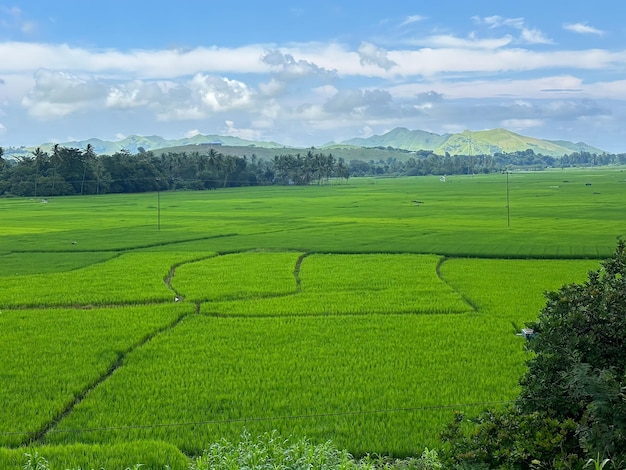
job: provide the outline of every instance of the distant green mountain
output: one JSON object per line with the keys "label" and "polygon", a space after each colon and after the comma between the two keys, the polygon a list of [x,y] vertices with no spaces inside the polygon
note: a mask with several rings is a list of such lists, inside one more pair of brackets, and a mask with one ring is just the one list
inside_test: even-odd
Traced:
{"label": "distant green mountain", "polygon": [[342,144],[363,147],[390,147],[412,151],[425,150],[433,150],[444,144],[450,136],[449,134],[441,135],[420,130],[411,130],[399,127],[383,135],[377,135],[366,138],[354,138],[342,142]]}
{"label": "distant green mountain", "polygon": [[547,140],[547,141],[566,148],[570,149],[570,153],[573,152],[577,152],[600,153],[604,152],[583,142],[573,143],[568,141],[558,140]]}
{"label": "distant green mountain", "polygon": [[[80,141],[72,141],[61,143],[60,146],[83,149],[89,144],[91,144],[96,154],[112,154],[119,151],[125,150],[136,154],[141,147],[146,151],[155,151],[166,148],[195,145],[217,145],[248,147],[279,148],[283,148],[284,146],[275,142],[268,142],[252,141],[231,136],[209,135],[198,134],[192,137],[179,139],[168,139],[158,136],[144,136],[132,135],[118,141],[108,141],[94,138]],[[38,146],[44,151],[51,152],[54,145],[53,143],[45,143]],[[22,149],[29,153],[37,147],[24,147]]]}
{"label": "distant green mountain", "polygon": [[[375,135],[368,138],[355,138],[337,143],[332,142],[319,148],[347,160],[356,159],[377,159],[381,151],[391,152],[384,158],[408,158],[408,153],[422,150],[431,151],[439,155],[459,155],[509,153],[531,149],[536,153],[558,157],[575,152],[585,152],[601,154],[605,151],[580,142],[576,143],[560,140],[545,140],[524,136],[504,129],[500,129],[439,135],[435,133],[398,127],[382,135]],[[263,158],[270,154],[302,152],[313,148],[299,149],[287,147],[277,142],[253,141],[231,136],[197,134],[188,138],[170,140],[156,135],[148,136],[132,135],[118,141],[109,141],[93,138],[85,140],[60,143],[60,146],[83,149],[91,145],[97,155],[110,154],[125,150],[133,154],[142,149],[146,151],[206,151],[207,146],[222,146],[239,155],[256,155]],[[45,143],[38,146],[13,148],[4,148],[7,157],[14,158],[19,155],[29,155],[38,147],[51,154],[54,143]]]}
{"label": "distant green mountain", "polygon": [[536,153],[557,157],[575,152],[604,153],[603,150],[581,143],[575,143],[564,141],[556,141],[544,140],[521,135],[504,129],[497,129],[473,132],[465,131],[461,133],[440,135],[419,130],[409,130],[405,128],[397,128],[383,135],[377,135],[367,138],[350,139],[338,144],[333,144],[333,148],[343,145],[369,147],[390,147],[412,151],[423,150],[428,150],[440,155],[460,155],[510,153],[531,149]]}

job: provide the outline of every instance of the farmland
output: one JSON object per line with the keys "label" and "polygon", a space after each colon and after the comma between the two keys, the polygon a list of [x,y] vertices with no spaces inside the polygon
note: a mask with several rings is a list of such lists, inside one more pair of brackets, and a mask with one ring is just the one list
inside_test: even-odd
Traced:
{"label": "farmland", "polygon": [[623,212],[626,174],[618,168],[508,174],[508,208],[505,175],[482,175],[447,178],[358,179],[328,186],[239,188],[210,191],[53,198],[44,203],[29,199],[0,199],[0,404],[0,462],[13,462],[15,448],[40,446],[54,454],[89,453],[106,467],[113,449],[135,441],[140,452],[129,452],[129,462],[165,454],[170,462],[181,462],[172,449],[194,456],[223,436],[234,440],[245,428],[254,434],[276,429],[283,435],[306,436],[318,443],[328,439],[358,455],[371,452],[403,456],[437,445],[437,434],[456,409],[476,413],[488,403],[503,403],[514,399],[526,356],[514,326],[535,319],[543,304],[543,291],[580,280],[614,249],[616,238],[626,234]]}

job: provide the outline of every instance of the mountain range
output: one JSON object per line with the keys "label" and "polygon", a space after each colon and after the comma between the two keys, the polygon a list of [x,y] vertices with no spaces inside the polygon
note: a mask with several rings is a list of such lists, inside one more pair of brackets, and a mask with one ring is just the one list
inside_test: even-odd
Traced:
{"label": "mountain range", "polygon": [[600,154],[605,153],[604,151],[581,142],[576,143],[560,140],[544,140],[521,135],[501,128],[481,131],[466,131],[459,133],[442,135],[419,130],[411,130],[404,128],[396,128],[384,135],[375,135],[368,138],[356,138],[345,141],[338,145],[351,145],[359,147],[392,147],[412,151],[429,150],[439,155],[443,155],[447,153],[451,155],[475,155],[479,154],[492,155],[496,153],[510,153],[531,149],[536,153],[551,156],[561,156],[575,152],[586,152]]}
{"label": "mountain range", "polygon": [[[376,135],[366,138],[355,138],[336,143],[332,142],[320,147],[328,150],[337,149],[390,148],[408,151],[426,150],[441,155],[470,155],[504,153],[509,153],[531,149],[536,153],[557,157],[575,152],[585,152],[601,154],[605,151],[580,142],[576,143],[560,140],[544,140],[521,135],[504,129],[498,129],[479,131],[466,131],[459,133],[442,135],[421,130],[413,130],[399,127],[381,135]],[[289,152],[290,147],[274,142],[248,140],[231,136],[197,134],[188,138],[171,140],[158,136],[141,136],[133,135],[118,141],[108,141],[94,138],[85,140],[60,143],[61,146],[84,149],[90,144],[96,154],[111,154],[124,150],[134,153],[141,151],[166,151],[185,146],[185,151],[189,151],[197,146],[220,146],[283,150]],[[31,153],[37,147],[51,153],[54,143],[45,143],[38,146],[4,149],[7,156]]]}

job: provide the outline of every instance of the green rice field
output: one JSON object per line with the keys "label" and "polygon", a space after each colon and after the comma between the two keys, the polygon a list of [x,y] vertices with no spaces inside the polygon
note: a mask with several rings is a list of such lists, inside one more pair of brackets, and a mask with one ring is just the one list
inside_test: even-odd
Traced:
{"label": "green rice field", "polygon": [[544,304],[543,292],[580,280],[613,252],[618,237],[626,235],[626,171],[618,168],[513,173],[508,175],[508,208],[506,175],[488,175],[386,179],[351,179],[348,183],[303,187],[256,187],[208,191],[50,198],[0,200],[0,468],[22,468],[24,453],[36,449],[62,466],[118,468],[144,462],[150,468],[185,468],[187,456],[197,455],[220,438],[236,439],[245,429],[253,435],[276,429],[284,436],[308,437],[315,442],[331,441],[355,454],[412,455],[438,445],[438,434],[457,410],[475,414],[488,406],[501,406],[514,399],[527,356],[517,329],[535,318]]}

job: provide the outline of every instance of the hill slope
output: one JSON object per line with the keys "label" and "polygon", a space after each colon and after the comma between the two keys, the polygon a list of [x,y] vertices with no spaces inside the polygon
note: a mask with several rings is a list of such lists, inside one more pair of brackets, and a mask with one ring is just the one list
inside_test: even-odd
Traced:
{"label": "hill slope", "polygon": [[452,155],[465,154],[465,155],[480,154],[509,153],[531,149],[536,153],[553,156],[561,156],[575,152],[605,153],[604,151],[581,142],[576,144],[565,141],[551,141],[525,136],[503,129],[497,129],[473,132],[467,131],[455,134],[445,134],[441,135],[419,130],[409,130],[405,128],[397,128],[383,135],[377,135],[364,139],[349,139],[338,145],[357,145],[365,147],[392,147],[411,151],[424,150],[429,150],[441,155],[448,153]]}
{"label": "hill slope", "polygon": [[383,135],[377,135],[367,138],[353,138],[341,143],[344,144],[365,147],[392,147],[411,151],[426,150],[433,150],[444,144],[450,136],[449,134],[441,135],[420,130],[411,130],[399,127]]}
{"label": "hill slope", "polygon": [[[107,141],[99,139],[90,139],[79,141],[72,141],[59,144],[64,147],[69,147],[82,149],[91,144],[96,154],[112,154],[119,151],[126,150],[132,153],[136,153],[140,147],[146,151],[162,149],[172,147],[199,145],[222,145],[248,147],[279,148],[284,148],[284,146],[275,142],[263,142],[253,141],[231,136],[209,135],[200,134],[187,138],[169,140],[156,135],[150,136],[144,136],[132,135],[118,141]],[[46,143],[39,146],[43,151],[51,152],[54,143]],[[32,151],[36,147],[29,147],[25,150]]]}
{"label": "hill slope", "polygon": [[[580,142],[576,143],[560,140],[544,140],[521,135],[504,129],[498,129],[441,135],[421,130],[410,130],[401,126],[381,135],[375,135],[368,138],[355,138],[336,143],[330,143],[320,147],[325,151],[330,152],[348,160],[355,158],[372,159],[369,149],[382,149],[392,152],[414,152],[422,150],[431,151],[439,155],[468,155],[508,153],[530,149],[536,153],[558,157],[575,152],[585,152],[601,154],[605,151]],[[124,150],[135,154],[141,148],[147,151],[207,151],[207,146],[237,148],[237,154],[248,155],[255,153],[259,156],[267,158],[265,154],[291,153],[309,149],[294,149],[275,142],[253,141],[231,136],[197,134],[191,137],[171,140],[156,135],[150,136],[132,135],[118,141],[109,141],[93,138],[85,140],[60,143],[60,146],[83,149],[91,145],[96,154],[111,154]],[[5,153],[9,158],[21,155],[29,155],[38,147],[47,152],[52,153],[53,143],[45,143],[38,146],[14,148],[5,148]]]}

